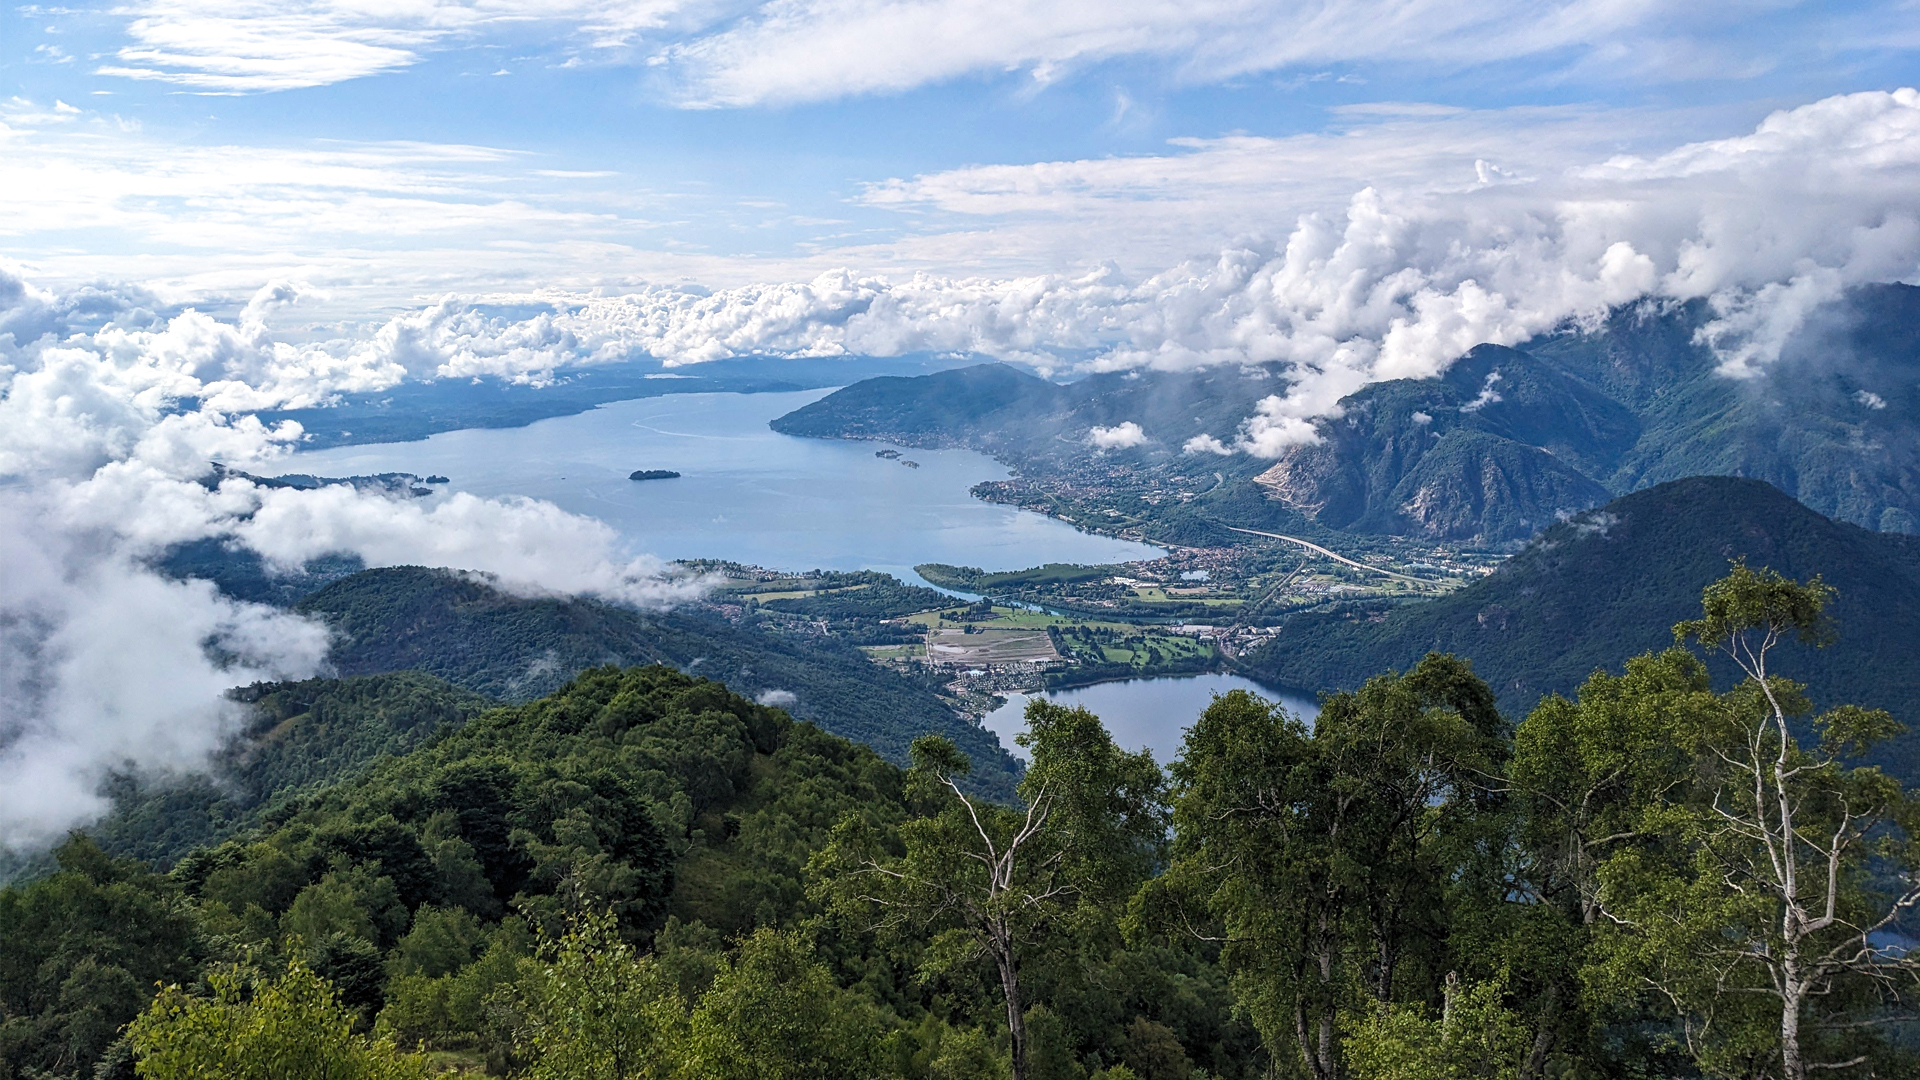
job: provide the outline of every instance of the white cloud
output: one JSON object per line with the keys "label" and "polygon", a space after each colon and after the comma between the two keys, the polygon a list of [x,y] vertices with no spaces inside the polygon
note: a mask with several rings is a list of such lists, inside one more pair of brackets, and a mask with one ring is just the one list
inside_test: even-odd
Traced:
{"label": "white cloud", "polygon": [[790,708],[797,703],[797,697],[793,692],[782,689],[768,689],[755,696],[756,703],[765,706],[783,708]]}
{"label": "white cloud", "polygon": [[[1360,131],[1351,141],[1399,178],[1298,215],[1276,239],[1253,237],[1143,275],[1109,264],[1086,270],[1006,276],[837,270],[710,291],[654,285],[623,292],[565,289],[455,296],[401,313],[363,333],[282,343],[269,328],[305,290],[276,283],[233,324],[188,311],[154,323],[101,330],[92,341],[113,356],[151,353],[159,367],[115,367],[111,380],[145,379],[150,396],[190,375],[224,408],[319,399],[333,390],[376,389],[403,379],[495,374],[541,382],[557,368],[646,353],[676,365],[741,355],[975,353],[1056,369],[1102,370],[1279,362],[1292,372],[1292,384],[1240,434],[1244,445],[1268,447],[1305,437],[1302,424],[1329,413],[1341,396],[1377,379],[1429,376],[1479,342],[1515,343],[1563,322],[1645,297],[1711,300],[1720,317],[1703,332],[1733,373],[1767,363],[1804,312],[1851,284],[1920,273],[1920,94],[1907,90],[1831,98],[1766,118],[1751,134],[1592,163],[1526,169],[1539,180],[1480,186],[1461,156],[1457,184],[1418,179],[1447,133]],[[1158,169],[1188,175],[1185,155],[1161,159],[1034,166],[1029,185],[1017,170],[925,178],[887,189],[890,198],[984,213],[1012,199],[1011,237],[1026,236],[1020,215],[1059,218],[1084,234],[1153,215],[1142,206],[1193,205],[1177,187],[1150,180]],[[1190,152],[1240,161],[1248,200],[1274,169],[1336,157],[1318,137],[1260,146],[1204,144]],[[1515,137],[1498,122],[1452,114],[1437,121],[1473,140]],[[1590,118],[1574,117],[1558,128],[1556,160],[1585,142]],[[494,314],[485,301],[544,308],[534,316]],[[63,368],[51,363],[34,378],[52,382]],[[410,152],[448,160],[452,148]],[[1331,199],[1331,188],[1315,188],[1305,200]],[[495,164],[498,152],[471,152]]]}
{"label": "white cloud", "polygon": [[1884,398],[1876,393],[1861,389],[1854,394],[1854,399],[1860,404],[1872,410],[1883,410],[1888,406]]}
{"label": "white cloud", "polygon": [[1332,414],[1337,406],[1330,406],[1318,412],[1310,396],[1286,396],[1272,395],[1257,403],[1255,415],[1245,421],[1235,447],[1257,457],[1278,458],[1292,447],[1320,442],[1322,438],[1310,420],[1315,416]]}
{"label": "white cloud", "polygon": [[225,600],[207,583],[164,581],[127,558],[110,536],[70,531],[49,519],[45,505],[17,491],[0,492],[0,846],[41,844],[105,808],[97,790],[110,769],[173,771],[199,768],[236,720],[221,695],[227,688],[255,680],[311,676],[324,656],[328,637],[323,627],[272,609]]}
{"label": "white cloud", "polygon": [[1183,453],[1190,454],[1207,453],[1224,456],[1232,454],[1234,450],[1212,434],[1201,434],[1190,438],[1183,446]]}
{"label": "white cloud", "polygon": [[1125,421],[1115,426],[1095,426],[1090,429],[1088,435],[1088,442],[1096,448],[1105,449],[1122,449],[1136,447],[1148,441],[1145,432],[1137,422]]}
{"label": "white cloud", "polygon": [[1460,411],[1464,413],[1475,412],[1491,404],[1500,403],[1503,399],[1495,387],[1501,380],[1501,374],[1496,370],[1489,372],[1485,378],[1481,389],[1474,399],[1460,407]]}
{"label": "white cloud", "polygon": [[[400,71],[436,52],[511,47],[522,57],[561,66],[640,63],[661,79],[669,98],[690,107],[762,105],[900,92],[966,77],[1018,73],[1042,88],[1099,63],[1127,58],[1148,60],[1175,84],[1208,84],[1276,71],[1323,77],[1339,66],[1387,64],[1449,74],[1484,64],[1542,63],[1559,78],[1666,83],[1751,74],[1797,60],[1790,43],[1817,38],[1834,52],[1887,47],[1886,28],[1904,17],[1899,0],[1872,0],[1856,5],[1740,5],[1738,16],[1767,20],[1755,35],[1727,35],[1726,13],[1634,0],[1492,0],[1470,5],[1428,0],[1321,0],[1317,2],[1129,0],[747,0],[418,0],[382,5],[354,0],[139,0],[114,12],[126,20],[126,42],[95,69],[103,75],[162,83],[200,93],[259,93],[315,87]],[[1382,103],[1372,108],[1404,115],[1425,103]],[[499,55],[489,49],[480,61],[497,72]]]}
{"label": "white cloud", "polygon": [[351,0],[146,0],[124,9],[130,42],[97,70],[99,74],[167,83],[204,93],[257,93],[315,87],[383,74],[412,66],[428,51],[477,40],[493,28],[543,24],[550,36],[601,46],[626,44],[639,31],[661,26],[682,5],[673,0],[415,0],[394,4],[370,4]]}
{"label": "white cloud", "polygon": [[1126,55],[1161,58],[1183,82],[1214,82],[1263,71],[1361,61],[1411,61],[1451,68],[1585,46],[1625,30],[1661,22],[1662,6],[1638,0],[1572,0],[1535,4],[1495,0],[1475,5],[1348,0],[1278,5],[1260,0],[1222,0],[1198,5],[1167,0],[1025,0],[1016,4],[963,0],[786,0],[762,5],[748,18],[672,47],[666,55],[683,76],[686,100],[693,104],[734,106],[895,92],[971,74],[1025,69],[1040,83],[1055,81],[1074,68]]}

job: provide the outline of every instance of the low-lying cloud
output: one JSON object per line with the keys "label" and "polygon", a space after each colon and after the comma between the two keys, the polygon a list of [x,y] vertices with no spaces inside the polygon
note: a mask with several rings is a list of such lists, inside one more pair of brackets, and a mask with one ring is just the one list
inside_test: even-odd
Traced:
{"label": "low-lying cloud", "polygon": [[213,470],[215,460],[242,467],[270,466],[301,440],[298,424],[265,425],[240,409],[312,397],[317,385],[349,386],[401,376],[272,341],[254,316],[285,291],[266,289],[236,325],[193,312],[155,313],[131,290],[117,299],[57,297],[0,271],[0,846],[39,845],[101,812],[100,783],[114,770],[161,775],[200,768],[237,722],[223,691],[248,681],[307,677],[324,669],[328,628],[280,609],[225,598],[208,582],[165,579],[148,562],[175,543],[212,538],[291,570],[325,554],[355,554],[371,565],[418,563],[484,572],[501,587],[526,595],[579,594],[657,607],[697,596],[705,583],[626,550],[612,528],[535,500],[450,494],[415,500],[339,485],[307,490],[272,487]]}
{"label": "low-lying cloud", "polygon": [[1148,441],[1148,437],[1139,423],[1132,421],[1125,421],[1113,426],[1095,426],[1090,429],[1088,435],[1088,442],[1093,446],[1100,449],[1122,449],[1140,446]]}

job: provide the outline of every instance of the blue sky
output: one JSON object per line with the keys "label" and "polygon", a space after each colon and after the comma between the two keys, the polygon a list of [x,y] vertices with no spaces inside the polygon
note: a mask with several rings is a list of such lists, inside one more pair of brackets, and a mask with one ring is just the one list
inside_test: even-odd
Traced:
{"label": "blue sky", "polygon": [[[1417,192],[1458,182],[1475,159],[1523,177],[1750,131],[1766,114],[1840,94],[1914,83],[1920,12],[1913,3],[1715,5],[1697,14],[1635,0],[1558,3],[977,2],[946,0],[787,3],[573,0],[554,2],[147,0],[133,3],[15,7],[5,15],[0,63],[14,220],[0,219],[0,252],[41,281],[136,280],[211,304],[289,275],[335,297],[339,314],[386,312],[442,291],[804,280],[824,269],[956,275],[1073,272],[1108,262],[1142,275],[1251,235],[1284,235],[1300,213],[1334,207],[1365,186]],[[1220,138],[1321,140],[1218,161]]]}

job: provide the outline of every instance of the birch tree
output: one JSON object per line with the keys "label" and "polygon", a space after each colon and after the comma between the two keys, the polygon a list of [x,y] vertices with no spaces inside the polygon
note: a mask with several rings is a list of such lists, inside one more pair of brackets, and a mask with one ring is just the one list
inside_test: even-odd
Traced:
{"label": "birch tree", "polygon": [[1667,1003],[1695,1060],[1715,1075],[1803,1080],[1810,1075],[1884,1075],[1893,1050],[1875,1036],[1878,1026],[1909,1018],[1917,966],[1883,938],[1920,900],[1911,870],[1916,852],[1905,830],[1913,808],[1899,784],[1875,768],[1854,764],[1873,744],[1901,730],[1885,712],[1843,705],[1810,719],[1811,746],[1797,736],[1795,719],[1811,711],[1798,686],[1774,671],[1781,647],[1792,640],[1822,646],[1833,637],[1823,611],[1833,592],[1817,577],[1802,583],[1742,564],[1703,592],[1703,617],[1676,625],[1675,637],[1730,659],[1742,674],[1741,685],[1719,696],[1705,690],[1669,703],[1663,714],[1671,744],[1692,754],[1694,776],[1687,788],[1669,787],[1646,804],[1627,831],[1635,835],[1598,860],[1593,898],[1601,918],[1593,980],[1599,986],[1642,990]]}

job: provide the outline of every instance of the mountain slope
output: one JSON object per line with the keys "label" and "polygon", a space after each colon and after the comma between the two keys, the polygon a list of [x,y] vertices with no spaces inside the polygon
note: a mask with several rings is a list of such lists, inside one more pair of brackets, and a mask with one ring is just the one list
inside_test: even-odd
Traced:
{"label": "mountain slope", "polygon": [[975,762],[974,778],[982,791],[1009,798],[1019,768],[991,733],[959,715],[928,687],[874,663],[857,648],[837,641],[734,626],[719,618],[689,611],[645,613],[585,599],[521,598],[505,594],[473,575],[414,567],[372,569],[335,582],[299,602],[295,610],[324,618],[338,635],[330,659],[342,676],[418,669],[473,691],[509,701],[525,701],[555,690],[581,671],[596,665],[662,663],[725,683],[740,694],[782,702],[798,718],[817,722],[828,731],[872,746],[889,760],[905,764],[909,743],[919,734],[938,733],[955,741]]}
{"label": "mountain slope", "polygon": [[108,782],[113,811],[90,831],[109,852],[165,866],[194,847],[212,843],[250,825],[271,801],[299,790],[343,780],[377,758],[405,754],[499,703],[420,672],[407,671],[368,676],[255,685],[234,691],[229,697],[244,706],[245,724],[210,765],[208,774],[151,780],[119,775]]}
{"label": "mountain slope", "polygon": [[[915,445],[963,445],[996,455],[1030,477],[1079,473],[1087,486],[1108,483],[1118,467],[1164,478],[1168,490],[1194,490],[1196,476],[1215,473],[1246,525],[1248,492],[1323,528],[1500,542],[1525,539],[1559,516],[1664,481],[1701,474],[1765,479],[1824,514],[1882,531],[1920,531],[1920,287],[1865,286],[1816,311],[1785,343],[1778,358],[1735,378],[1711,343],[1718,314],[1706,302],[1621,307],[1596,324],[1564,328],[1513,348],[1479,345],[1435,378],[1394,380],[1363,387],[1314,424],[1315,441],[1287,447],[1276,460],[1181,453],[1188,439],[1205,434],[1228,444],[1264,398],[1287,388],[1274,364],[1229,371],[1104,373],[1062,387],[996,364],[937,375],[856,383],[774,422],[776,431],[821,437],[886,438]],[[1141,426],[1141,438],[1129,446],[1096,448],[1088,433],[1130,421]]]}
{"label": "mountain slope", "polygon": [[[1314,690],[1352,687],[1384,668],[1406,669],[1431,649],[1470,657],[1511,714],[1526,711],[1546,692],[1570,692],[1592,671],[1670,644],[1672,624],[1698,615],[1700,591],[1738,557],[1802,580],[1818,572],[1840,592],[1830,611],[1838,623],[1839,642],[1821,651],[1794,644],[1784,647],[1778,669],[1808,686],[1817,705],[1852,702],[1885,708],[1920,729],[1920,540],[1831,521],[1762,481],[1705,476],[1662,484],[1553,525],[1487,578],[1451,595],[1386,612],[1305,613],[1291,618],[1272,642],[1244,659],[1246,672],[1271,685]],[[1908,775],[1920,775],[1920,746],[1911,755]]]}

